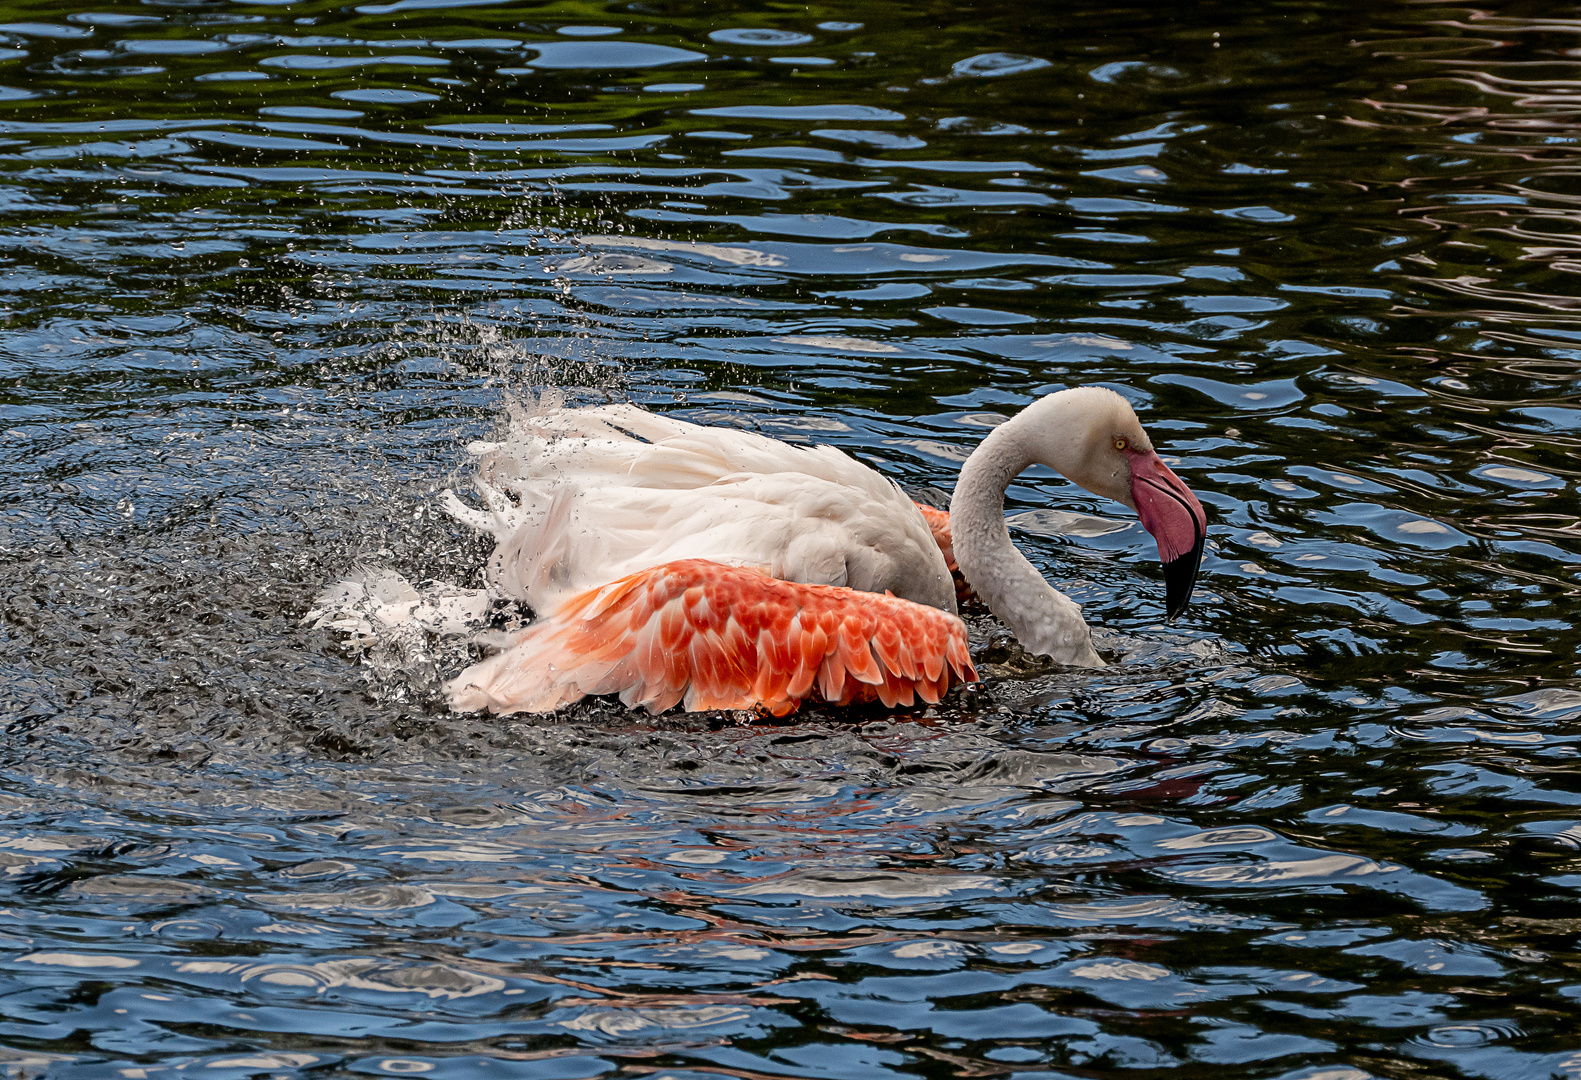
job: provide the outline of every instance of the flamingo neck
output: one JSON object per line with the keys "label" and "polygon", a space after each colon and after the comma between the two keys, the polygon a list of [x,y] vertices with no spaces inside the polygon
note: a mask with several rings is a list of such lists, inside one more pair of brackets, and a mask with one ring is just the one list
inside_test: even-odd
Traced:
{"label": "flamingo neck", "polygon": [[[1050,656],[1055,662],[1073,666],[1105,666],[1094,648],[1079,605],[1047,583],[1037,569],[1012,545],[1004,515],[1004,494],[1012,479],[1034,463],[1046,464],[1068,476],[1068,464],[1034,455],[1032,433],[1084,427],[1084,417],[1075,414],[1078,401],[1058,393],[1039,401],[992,431],[963,466],[951,501],[950,514],[955,557],[962,576],[993,613],[1005,623],[1029,652]],[[1040,438],[1035,443],[1046,450],[1049,440]]]}

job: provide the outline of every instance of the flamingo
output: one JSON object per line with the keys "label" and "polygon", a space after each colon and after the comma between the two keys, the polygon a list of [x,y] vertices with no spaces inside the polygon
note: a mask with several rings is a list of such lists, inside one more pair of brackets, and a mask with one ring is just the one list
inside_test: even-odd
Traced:
{"label": "flamingo", "polygon": [[538,620],[504,639],[502,651],[469,667],[445,687],[454,710],[547,713],[589,695],[619,694],[622,703],[659,713],[681,703],[687,711],[752,708],[783,716],[814,695],[834,705],[876,700],[889,707],[936,701],[955,683],[977,681],[956,603],[955,570],[1028,651],[1068,666],[1103,667],[1078,604],[1049,585],[1011,542],[1002,508],[1010,480],[1035,463],[1049,466],[1090,491],[1131,507],[1156,540],[1166,583],[1166,615],[1172,619],[1189,601],[1203,550],[1207,518],[1198,499],[1160,458],[1126,399],[1107,388],[1081,387],[1051,393],[992,430],[964,464],[947,513],[918,506],[891,480],[833,447],[792,445],[738,429],[695,425],[628,404],[513,411],[506,438],[469,447],[479,460],[475,485],[487,509],[474,509],[448,490],[441,497],[446,512],[496,539],[485,573],[491,590],[532,606]]}

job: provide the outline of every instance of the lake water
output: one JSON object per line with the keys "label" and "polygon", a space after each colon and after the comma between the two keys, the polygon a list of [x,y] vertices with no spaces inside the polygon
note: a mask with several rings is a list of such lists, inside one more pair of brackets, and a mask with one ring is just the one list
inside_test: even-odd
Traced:
{"label": "lake water", "polygon": [[[1035,5],[326,2],[9,4],[0,45],[0,1073],[21,1077],[304,1076],[794,1078],[1581,1078],[1581,699],[1576,445],[1581,442],[1581,8],[1548,4]],[[465,479],[467,441],[493,432],[504,398],[549,386],[847,449],[907,485],[945,488],[986,427],[1039,394],[1084,382],[1120,388],[1210,512],[1210,546],[1193,608],[1168,627],[1153,543],[1126,511],[1035,470],[1010,491],[1017,542],[1084,606],[1114,667],[1068,673],[1031,666],[973,619],[985,686],[922,713],[807,711],[778,724],[587,705],[552,718],[453,716],[435,692],[466,651],[443,641],[363,657],[301,621],[318,589],[360,563],[471,584],[486,550],[436,510],[436,492]]]}

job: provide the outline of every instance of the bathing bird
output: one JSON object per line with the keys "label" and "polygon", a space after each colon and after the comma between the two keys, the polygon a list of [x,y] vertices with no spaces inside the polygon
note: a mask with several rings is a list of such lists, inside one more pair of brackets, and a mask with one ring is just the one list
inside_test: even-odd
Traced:
{"label": "bathing bird", "polygon": [[1046,395],[990,431],[963,466],[947,513],[917,505],[893,481],[834,447],[790,444],[737,428],[697,425],[624,403],[582,408],[512,406],[508,433],[498,441],[473,444],[482,510],[445,491],[446,512],[495,538],[485,575],[491,591],[531,606],[537,621],[502,639],[500,652],[469,667],[445,687],[455,710],[547,713],[589,695],[618,694],[624,705],[650,710],[759,709],[780,717],[812,697],[837,705],[876,700],[889,707],[938,702],[953,684],[977,680],[957,606],[956,573],[1029,651],[1069,666],[1103,667],[1078,604],[1052,587],[1011,542],[1003,511],[1007,485],[1031,465],[1046,465],[1093,493],[1126,505],[1156,540],[1166,583],[1166,616],[1173,618],[1190,599],[1203,549],[1207,519],[1199,500],[1161,459],[1125,397],[1107,388],[1078,387]]}

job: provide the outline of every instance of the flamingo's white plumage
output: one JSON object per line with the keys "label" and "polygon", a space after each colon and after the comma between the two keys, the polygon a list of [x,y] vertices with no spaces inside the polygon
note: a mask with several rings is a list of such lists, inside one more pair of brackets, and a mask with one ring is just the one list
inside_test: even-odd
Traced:
{"label": "flamingo's white plumage", "polygon": [[456,518],[494,536],[497,545],[486,572],[490,586],[542,613],[571,595],[677,559],[704,559],[728,566],[759,568],[779,580],[840,586],[868,593],[891,592],[922,604],[952,610],[953,580],[933,535],[913,503],[892,481],[831,446],[802,447],[732,428],[700,426],[649,412],[631,404],[576,409],[512,410],[509,435],[501,442],[473,444],[479,463],[476,485],[488,509],[475,511],[447,492],[442,505]]}
{"label": "flamingo's white plumage", "polygon": [[1106,388],[1077,388],[1046,396],[991,432],[964,467],[947,517],[918,507],[890,480],[834,448],[794,446],[737,429],[699,426],[626,405],[514,412],[506,439],[473,446],[485,510],[474,509],[447,492],[446,510],[497,540],[486,574],[491,590],[531,605],[539,620],[511,637],[502,652],[467,669],[447,686],[454,708],[546,712],[589,694],[619,693],[624,703],[660,711],[681,702],[688,709],[760,707],[781,715],[812,694],[834,703],[936,701],[953,682],[975,680],[955,602],[954,568],[1030,650],[1071,665],[1102,666],[1078,606],[1051,587],[1011,544],[1003,515],[1003,494],[1011,479],[1032,464],[1047,464],[1088,489],[1132,507],[1156,539],[1165,565],[1170,615],[1188,601],[1203,546],[1206,519],[1199,502],[1158,456],[1128,403]]}

